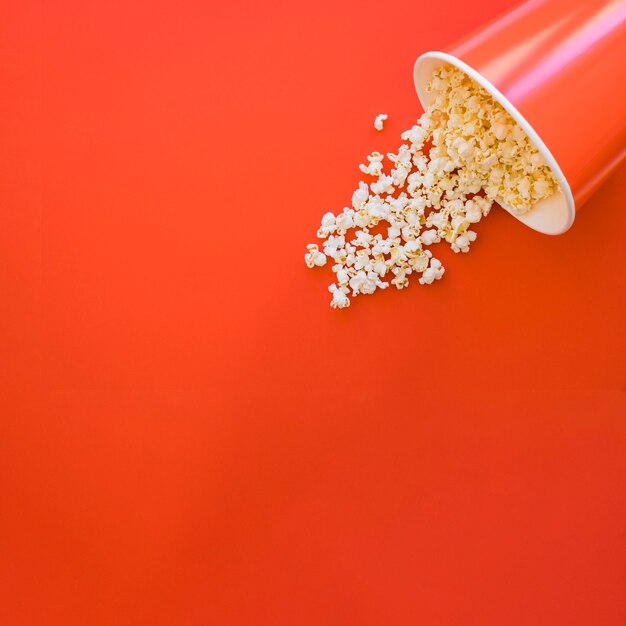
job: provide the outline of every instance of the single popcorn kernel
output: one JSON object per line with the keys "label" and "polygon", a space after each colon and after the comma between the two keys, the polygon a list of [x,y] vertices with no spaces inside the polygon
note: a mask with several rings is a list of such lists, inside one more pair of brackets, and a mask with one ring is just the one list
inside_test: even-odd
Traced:
{"label": "single popcorn kernel", "polygon": [[380,114],[375,118],[374,125],[377,131],[382,131],[384,123],[388,118],[389,117],[385,114]]}
{"label": "single popcorn kernel", "polygon": [[315,266],[322,266],[326,264],[327,258],[323,253],[319,251],[317,244],[309,244],[307,248],[309,252],[304,255],[305,261],[308,267],[311,268]]}
{"label": "single popcorn kernel", "polygon": [[[494,201],[503,203],[518,215],[529,212],[536,203],[558,191],[558,184],[545,160],[520,126],[484,89],[461,71],[451,66],[442,66],[433,73],[427,89],[434,94],[433,102],[412,128],[401,134],[402,144],[396,153],[386,154],[391,166],[385,173],[384,155],[373,151],[359,168],[371,182],[361,181],[352,196],[352,208],[347,207],[337,215],[325,213],[317,234],[323,241],[323,253],[316,244],[309,244],[305,260],[308,267],[323,266],[331,257],[337,284],[330,284],[331,308],[347,308],[350,304],[349,295],[371,294],[392,284],[398,289],[406,288],[415,273],[420,284],[431,284],[442,278],[445,269],[428,248],[445,240],[455,253],[467,253],[478,234],[469,227],[488,215]],[[375,120],[375,128],[380,131],[387,116],[381,113]],[[381,225],[386,236],[377,232]]]}

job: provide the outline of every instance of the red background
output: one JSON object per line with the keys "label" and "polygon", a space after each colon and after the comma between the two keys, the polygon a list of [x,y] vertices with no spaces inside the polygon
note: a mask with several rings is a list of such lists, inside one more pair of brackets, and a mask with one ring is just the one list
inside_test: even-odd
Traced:
{"label": "red background", "polygon": [[[230,2],[5,2],[0,23],[0,622],[3,626],[76,625],[255,625],[614,626],[626,624],[626,372],[624,356],[626,186],[623,165],[581,212],[570,232],[552,239],[529,230],[498,209],[479,225],[479,237],[469,255],[441,254],[448,271],[438,284],[358,298],[346,312],[329,309],[330,268],[308,271],[301,258],[325,211],[342,209],[359,179],[358,164],[371,149],[391,150],[421,112],[410,77],[418,53],[445,45],[511,4],[508,0],[468,2]],[[384,132],[375,133],[372,119],[382,111],[390,116]]]}

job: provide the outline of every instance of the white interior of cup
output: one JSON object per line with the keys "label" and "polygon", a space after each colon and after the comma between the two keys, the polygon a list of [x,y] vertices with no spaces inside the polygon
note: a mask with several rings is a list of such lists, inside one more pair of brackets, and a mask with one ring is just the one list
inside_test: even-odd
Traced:
{"label": "white interior of cup", "polygon": [[561,190],[539,202],[526,214],[516,215],[508,205],[498,201],[503,208],[517,219],[531,228],[541,233],[554,235],[563,233],[571,227],[575,217],[575,204],[568,182],[556,161],[537,133],[510,101],[479,73],[456,57],[442,52],[428,52],[418,57],[414,69],[414,81],[418,97],[425,111],[433,98],[433,94],[426,92],[426,85],[436,68],[444,64],[454,65],[483,87],[494,99],[498,101],[525,131],[551,168]]}

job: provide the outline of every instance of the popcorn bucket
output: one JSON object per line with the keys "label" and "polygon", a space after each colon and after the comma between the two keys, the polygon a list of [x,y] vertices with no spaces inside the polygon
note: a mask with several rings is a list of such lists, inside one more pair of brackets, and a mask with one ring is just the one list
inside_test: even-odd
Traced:
{"label": "popcorn bucket", "polygon": [[[569,229],[575,219],[575,213],[626,155],[626,0],[528,0],[476,30],[442,51],[431,51],[420,56],[415,63],[414,80],[419,99],[426,110],[432,95],[426,92],[426,84],[435,68],[443,64],[451,64],[462,70],[490,93],[524,129],[552,169],[562,190],[539,202],[526,214],[515,217],[533,229],[546,234],[560,234]],[[510,214],[512,209],[500,203]]]}

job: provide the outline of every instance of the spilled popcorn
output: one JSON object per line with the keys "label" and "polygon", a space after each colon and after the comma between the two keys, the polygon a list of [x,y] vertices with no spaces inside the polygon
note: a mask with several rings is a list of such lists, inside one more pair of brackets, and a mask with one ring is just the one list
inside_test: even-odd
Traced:
{"label": "spilled popcorn", "polygon": [[[330,256],[336,281],[329,287],[332,308],[344,308],[350,306],[350,298],[394,286],[400,290],[408,286],[410,276],[419,274],[419,284],[431,284],[442,277],[446,269],[428,248],[445,240],[455,253],[466,253],[478,235],[470,228],[488,214],[494,201],[505,203],[518,215],[528,212],[538,201],[552,195],[559,187],[548,165],[523,130],[498,102],[463,72],[451,66],[442,66],[435,71],[426,89],[434,95],[432,103],[414,126],[400,135],[404,142],[397,151],[386,155],[391,165],[385,174],[384,155],[373,151],[358,168],[372,180],[368,183],[361,181],[352,196],[352,204],[337,215],[329,212],[323,216],[317,235],[323,242],[321,251],[316,243],[308,245],[305,260],[308,267],[324,266]],[[375,121],[376,130],[381,130],[388,115],[380,114]]]}
{"label": "spilled popcorn", "polygon": [[384,114],[379,114],[375,119],[374,123],[374,127],[379,131],[382,131],[384,125],[384,121],[388,120],[388,115]]}

